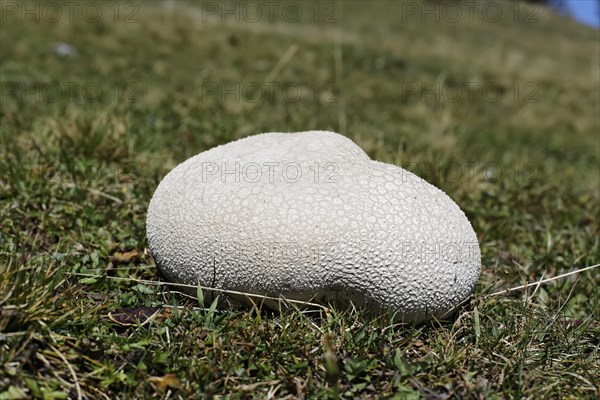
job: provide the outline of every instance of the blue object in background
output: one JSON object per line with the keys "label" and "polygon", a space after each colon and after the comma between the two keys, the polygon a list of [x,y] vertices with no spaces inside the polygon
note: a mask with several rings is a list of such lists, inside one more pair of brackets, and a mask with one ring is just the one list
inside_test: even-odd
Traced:
{"label": "blue object in background", "polygon": [[576,20],[581,23],[598,28],[600,28],[600,0],[577,0],[555,1],[557,0],[551,2],[559,11],[572,16]]}

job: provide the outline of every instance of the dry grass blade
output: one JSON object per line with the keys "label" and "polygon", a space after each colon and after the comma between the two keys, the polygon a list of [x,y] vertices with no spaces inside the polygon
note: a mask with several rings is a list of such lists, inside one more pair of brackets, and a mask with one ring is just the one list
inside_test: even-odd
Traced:
{"label": "dry grass blade", "polygon": [[284,297],[276,297],[250,293],[202,286],[176,283],[155,281],[131,278],[104,276],[92,274],[80,273],[76,273],[73,275],[94,278],[104,278],[114,280],[128,281],[155,286],[172,286],[184,288],[195,289],[200,288],[204,290],[217,292],[225,294],[245,296],[248,300],[252,301],[252,298],[256,298],[266,300],[270,300],[287,303],[297,304],[306,306],[319,308],[329,313],[329,308],[323,305],[311,302],[291,299],[288,299]]}
{"label": "dry grass blade", "polygon": [[279,73],[292,58],[294,54],[298,49],[298,44],[292,44],[281,57],[265,79],[263,83],[270,83]]}
{"label": "dry grass blade", "polygon": [[600,264],[596,264],[591,266],[573,271],[553,277],[534,282],[500,291],[484,296],[483,298],[486,298],[499,295],[506,294],[516,291],[526,289],[530,287],[536,286],[537,287],[542,284],[546,283],[576,274],[577,274],[599,267]]}
{"label": "dry grass blade", "polygon": [[77,399],[80,400],[83,398],[81,389],[79,381],[76,373],[72,366],[69,362],[67,358],[55,347],[53,345],[49,344],[49,346],[62,360],[66,365],[73,378],[74,383],[77,394]]}
{"label": "dry grass blade", "polygon": [[144,326],[157,316],[160,311],[161,311],[162,307],[136,307],[120,308],[109,313],[108,316],[111,320],[117,324],[124,326]]}

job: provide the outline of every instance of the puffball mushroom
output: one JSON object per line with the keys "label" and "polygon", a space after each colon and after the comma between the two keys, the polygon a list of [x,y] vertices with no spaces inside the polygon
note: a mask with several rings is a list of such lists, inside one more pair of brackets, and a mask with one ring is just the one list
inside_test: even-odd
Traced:
{"label": "puffball mushroom", "polygon": [[169,280],[179,283],[306,301],[333,302],[344,305],[351,303],[375,310],[391,309],[405,321],[420,322],[432,317],[441,318],[472,293],[480,272],[480,252],[476,235],[464,213],[445,193],[413,174],[396,166],[371,160],[361,148],[344,136],[326,130],[294,133],[268,133],[252,136],[205,151],[178,165],[159,184],[150,203],[147,218],[147,235],[150,248],[158,267]]}

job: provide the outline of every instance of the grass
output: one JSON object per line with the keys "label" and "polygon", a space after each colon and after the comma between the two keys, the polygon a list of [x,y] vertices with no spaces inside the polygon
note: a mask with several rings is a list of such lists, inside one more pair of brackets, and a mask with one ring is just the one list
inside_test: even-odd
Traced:
{"label": "grass", "polygon": [[[486,294],[597,264],[600,252],[599,43],[598,32],[541,9],[503,4],[502,18],[487,23],[478,10],[471,22],[465,12],[457,23],[409,14],[400,2],[321,2],[316,24],[313,3],[300,3],[304,15],[298,22],[276,11],[272,19],[225,21],[204,3],[177,1],[104,4],[99,22],[87,21],[76,6],[72,20],[64,14],[54,22],[46,3],[26,3],[41,16],[16,14],[3,0],[0,55],[2,94],[0,119],[0,398],[374,398],[598,398],[600,375],[597,268],[549,282],[534,289],[491,297]],[[158,182],[175,164],[210,147],[262,131],[297,131],[317,128],[338,131],[354,139],[372,158],[406,167],[446,191],[464,209],[478,234],[482,252],[482,273],[474,295],[451,320],[418,327],[394,324],[388,315],[373,316],[356,309],[313,314],[291,308],[277,315],[252,309],[229,310],[199,309],[195,300],[142,280],[160,280],[145,239],[145,209]],[[108,316],[126,307],[149,307],[158,314],[145,325],[121,326]],[[60,56],[55,44],[66,43],[77,50]],[[281,89],[303,89],[299,99]],[[279,88],[265,95],[269,83]],[[475,85],[470,99],[467,84]]]}

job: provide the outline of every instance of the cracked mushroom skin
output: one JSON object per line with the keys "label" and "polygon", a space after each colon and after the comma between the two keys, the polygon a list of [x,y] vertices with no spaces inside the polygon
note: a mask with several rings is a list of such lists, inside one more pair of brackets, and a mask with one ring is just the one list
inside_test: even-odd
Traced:
{"label": "cracked mushroom skin", "polygon": [[333,302],[343,305],[354,304],[376,310],[390,309],[406,322],[418,322],[443,317],[469,296],[475,286],[480,270],[480,252],[476,235],[464,213],[445,193],[413,174],[396,166],[371,160],[353,141],[339,134],[322,130],[294,133],[267,133],[248,137],[203,152],[178,165],[161,181],[150,202],[146,223],[149,246],[158,267],[166,278],[174,282],[307,301]]}

